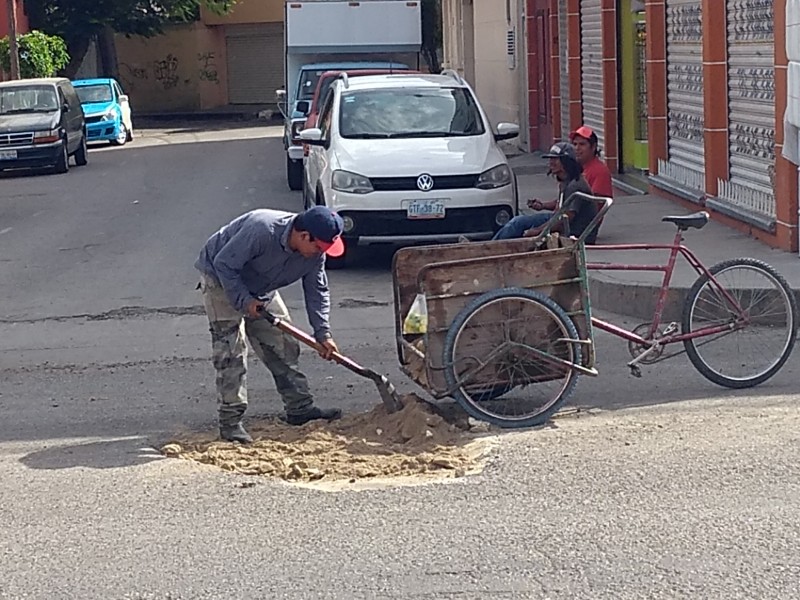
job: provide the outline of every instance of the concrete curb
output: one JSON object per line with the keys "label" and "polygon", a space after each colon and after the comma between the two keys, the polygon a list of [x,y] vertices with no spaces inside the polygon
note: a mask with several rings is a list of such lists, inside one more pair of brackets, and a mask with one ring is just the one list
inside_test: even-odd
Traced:
{"label": "concrete curb", "polygon": [[[651,320],[655,311],[660,285],[619,281],[615,281],[607,277],[590,271],[588,276],[590,296],[592,309],[609,311],[624,316],[641,319],[643,322]],[[662,317],[664,320],[680,322],[684,304],[689,291],[689,287],[671,287],[668,293],[667,300]]]}
{"label": "concrete curb", "polygon": [[[657,297],[660,291],[660,284],[618,281],[601,273],[589,271],[588,275],[591,304],[593,309],[607,311],[624,316],[649,322],[654,315],[657,301]],[[674,285],[670,287],[661,320],[680,322],[684,305],[691,286]],[[791,289],[800,307],[800,290],[796,287]]]}

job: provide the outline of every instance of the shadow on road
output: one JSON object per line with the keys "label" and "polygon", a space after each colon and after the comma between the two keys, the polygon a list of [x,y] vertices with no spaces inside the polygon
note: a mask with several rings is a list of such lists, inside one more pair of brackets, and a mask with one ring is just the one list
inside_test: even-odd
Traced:
{"label": "shadow on road", "polygon": [[31,469],[42,470],[56,470],[82,467],[96,469],[109,469],[142,465],[163,458],[144,438],[129,438],[65,446],[50,447],[27,455],[19,461]]}

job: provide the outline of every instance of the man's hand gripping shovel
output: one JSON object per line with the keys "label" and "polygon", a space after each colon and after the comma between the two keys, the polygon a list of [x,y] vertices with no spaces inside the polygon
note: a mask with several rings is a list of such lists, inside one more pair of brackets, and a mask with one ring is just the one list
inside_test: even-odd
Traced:
{"label": "man's hand gripping shovel", "polygon": [[[333,361],[358,375],[373,381],[377,388],[381,398],[389,413],[397,412],[403,408],[402,403],[393,384],[383,375],[359,365],[349,358],[335,351],[331,357]],[[258,311],[265,320],[285,333],[319,352],[324,351],[321,345],[310,335],[268,312],[262,306]]]}

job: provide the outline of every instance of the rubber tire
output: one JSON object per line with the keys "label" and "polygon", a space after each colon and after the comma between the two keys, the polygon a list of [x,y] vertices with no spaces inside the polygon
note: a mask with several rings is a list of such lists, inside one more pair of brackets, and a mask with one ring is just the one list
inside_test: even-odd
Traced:
{"label": "rubber tire", "polygon": [[[767,273],[778,282],[787,294],[789,299],[792,319],[793,333],[784,352],[773,367],[761,375],[744,381],[731,379],[721,375],[709,368],[698,353],[692,340],[684,340],[684,347],[693,366],[708,380],[718,385],[734,389],[742,389],[751,387],[761,384],[773,376],[781,369],[792,353],[796,338],[798,313],[797,303],[794,293],[783,276],[770,265],[759,260],[751,258],[737,258],[721,262],[712,266],[708,271],[713,275],[738,265],[759,269]],[[682,317],[682,333],[691,333],[691,311],[694,301],[709,278],[704,273],[695,282],[685,298]]]}
{"label": "rubber tire", "polygon": [[118,146],[123,146],[128,142],[129,137],[128,131],[124,123],[120,123],[120,133],[124,132],[125,134],[124,138],[120,135],[115,139],[110,141],[111,145]]}
{"label": "rubber tire", "polygon": [[[559,305],[550,298],[537,291],[520,288],[502,288],[487,292],[472,301],[458,313],[448,329],[443,348],[443,359],[445,379],[449,389],[457,384],[457,378],[449,358],[453,353],[458,333],[473,313],[485,304],[503,298],[522,297],[541,304],[561,321],[568,335],[573,339],[580,339],[574,323]],[[485,413],[468,398],[460,389],[456,389],[453,396],[460,406],[472,417],[502,428],[526,428],[540,425],[548,421],[572,394],[577,383],[578,371],[572,370],[565,388],[559,397],[544,411],[523,419],[508,419]],[[572,344],[576,362],[581,363],[582,353],[579,343]]]}
{"label": "rubber tire", "polygon": [[73,155],[77,166],[86,166],[88,163],[88,151],[86,138],[85,133],[82,137],[81,142],[77,151]]}
{"label": "rubber tire", "polygon": [[301,160],[297,161],[292,159],[287,156],[287,166],[286,164],[287,172],[287,180],[289,188],[293,191],[299,191],[303,189],[304,169],[303,161]]}
{"label": "rubber tire", "polygon": [[62,152],[58,159],[53,168],[53,172],[59,174],[63,174],[69,172],[69,158],[66,139],[62,140]]}

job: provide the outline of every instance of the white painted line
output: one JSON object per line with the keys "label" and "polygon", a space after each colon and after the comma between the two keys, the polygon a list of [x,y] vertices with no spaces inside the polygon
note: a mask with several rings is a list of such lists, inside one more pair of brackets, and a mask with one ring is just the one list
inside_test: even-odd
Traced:
{"label": "white painted line", "polygon": [[0,235],[10,232],[13,229],[10,227],[8,227],[1,230],[0,231]]}

